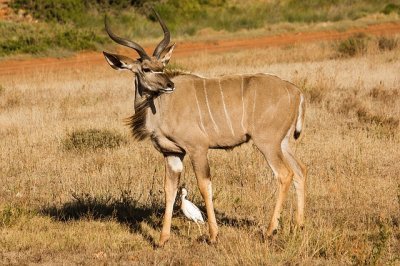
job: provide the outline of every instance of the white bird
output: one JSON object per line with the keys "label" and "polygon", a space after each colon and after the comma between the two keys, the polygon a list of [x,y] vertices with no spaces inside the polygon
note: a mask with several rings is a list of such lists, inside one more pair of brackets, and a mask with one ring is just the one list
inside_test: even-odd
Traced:
{"label": "white bird", "polygon": [[[188,200],[186,198],[188,191],[184,188],[182,188],[181,195],[181,209],[185,216],[190,220],[194,221],[197,225],[201,235],[201,231],[199,223],[204,225],[204,220],[201,212],[198,207]],[[189,226],[188,235],[189,233],[190,228],[190,224],[189,222]]]}

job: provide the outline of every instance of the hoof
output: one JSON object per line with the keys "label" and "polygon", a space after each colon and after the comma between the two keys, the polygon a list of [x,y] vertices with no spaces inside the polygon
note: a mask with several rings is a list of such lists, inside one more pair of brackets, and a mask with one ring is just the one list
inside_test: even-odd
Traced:
{"label": "hoof", "polygon": [[211,245],[216,245],[218,241],[218,235],[213,235],[215,236],[210,236],[209,241],[208,239],[208,244]]}
{"label": "hoof", "polygon": [[266,243],[271,241],[275,239],[278,231],[279,230],[275,229],[271,231],[269,230],[266,232],[265,228],[261,228],[261,229],[256,230],[255,235],[259,238],[262,243]]}
{"label": "hoof", "polygon": [[269,228],[267,231],[267,235],[266,233],[267,238],[273,238],[276,234],[277,236],[278,230],[277,228],[276,228]]}
{"label": "hoof", "polygon": [[216,238],[214,239],[209,239],[207,243],[212,246],[217,245],[218,242]]}
{"label": "hoof", "polygon": [[263,230],[260,230],[258,233],[259,239],[260,239],[262,243],[267,243],[273,241],[275,239],[276,239],[277,234],[277,230],[276,229],[271,233],[267,233]]}
{"label": "hoof", "polygon": [[169,234],[168,236],[164,235],[161,235],[159,242],[156,246],[159,248],[165,247],[164,246],[169,239],[170,238]]}
{"label": "hoof", "polygon": [[202,235],[197,238],[197,242],[202,243],[207,243],[209,245],[216,245],[218,241],[217,242],[217,237],[211,238],[206,235]]}
{"label": "hoof", "polygon": [[267,235],[270,237],[274,237],[273,236],[277,235],[278,231],[277,229],[274,229],[271,234]]}
{"label": "hoof", "polygon": [[196,239],[197,242],[202,243],[207,243],[209,242],[208,237],[208,236],[204,234],[200,236]]}

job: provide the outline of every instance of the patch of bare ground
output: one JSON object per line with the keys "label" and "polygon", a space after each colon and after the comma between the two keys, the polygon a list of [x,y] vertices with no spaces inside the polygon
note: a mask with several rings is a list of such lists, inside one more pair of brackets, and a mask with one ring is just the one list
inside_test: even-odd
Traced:
{"label": "patch of bare ground", "polygon": [[[179,41],[174,52],[174,57],[190,57],[191,54],[216,53],[222,53],[237,52],[241,50],[266,49],[279,46],[289,48],[295,45],[313,46],[316,42],[328,42],[346,39],[355,35],[360,34],[375,36],[391,36],[400,33],[400,23],[396,22],[391,22],[361,27],[351,28],[345,31],[323,31],[305,32],[289,33],[273,36],[261,36],[250,38],[204,41],[191,42],[189,41]],[[103,65],[104,61],[102,53],[96,52],[84,52],[68,58],[40,58],[24,60],[8,60],[0,61],[0,74],[5,75],[13,75],[21,72],[34,71],[38,69],[46,69],[50,66],[55,67],[55,66],[67,68],[86,69],[91,68],[95,65]],[[132,50],[120,49],[121,53],[131,54]],[[154,47],[145,46],[145,48],[149,53]],[[387,41],[383,45],[387,46]]]}
{"label": "patch of bare ground", "polygon": [[[209,154],[214,185],[215,205],[221,232],[217,246],[210,246],[200,240],[199,232],[185,220],[177,209],[174,214],[171,241],[162,249],[153,249],[159,235],[163,202],[163,159],[148,142],[134,142],[122,120],[131,115],[133,102],[132,77],[127,73],[114,71],[103,62],[88,69],[55,65],[10,75],[0,75],[0,264],[58,263],[87,264],[298,264],[398,264],[400,251],[400,183],[398,177],[400,171],[399,126],[400,108],[399,89],[400,49],[380,50],[377,42],[370,43],[367,52],[353,57],[338,57],[335,43],[324,42],[283,47],[247,50],[225,53],[203,53],[175,59],[172,64],[207,76],[234,73],[270,72],[296,84],[306,92],[308,103],[305,134],[296,147],[296,153],[308,165],[306,220],[305,229],[299,230],[293,226],[295,195],[291,190],[283,212],[280,231],[275,240],[264,242],[259,236],[271,215],[276,196],[276,182],[262,156],[250,143],[230,152],[212,150]],[[92,140],[90,128],[112,133],[124,140],[117,145],[95,148],[66,149],[64,143],[76,132],[85,132],[83,143],[97,143],[97,137]],[[190,192],[190,199],[202,208],[203,204],[189,161],[185,159],[182,180]]]}

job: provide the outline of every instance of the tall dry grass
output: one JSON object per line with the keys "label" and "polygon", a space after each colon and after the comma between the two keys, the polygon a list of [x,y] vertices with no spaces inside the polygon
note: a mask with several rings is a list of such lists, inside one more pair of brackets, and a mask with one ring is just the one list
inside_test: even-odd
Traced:
{"label": "tall dry grass", "polygon": [[[176,65],[204,75],[217,75],[231,73],[270,72],[295,83],[306,92],[308,99],[305,135],[296,146],[296,153],[308,165],[306,223],[304,231],[297,231],[293,225],[295,198],[291,190],[282,215],[282,229],[275,240],[264,243],[258,234],[269,222],[276,195],[276,183],[262,156],[250,143],[230,152],[210,151],[209,156],[215,191],[215,205],[221,233],[217,246],[210,246],[198,240],[199,234],[195,227],[188,234],[188,223],[177,210],[174,214],[171,240],[164,249],[152,249],[160,231],[163,203],[163,159],[148,142],[134,142],[122,120],[132,114],[133,97],[132,78],[129,74],[116,72],[104,64],[87,71],[76,69],[38,69],[34,72],[0,77],[0,264],[55,263],[84,264],[298,264],[398,264],[400,251],[399,206],[400,202],[399,159],[400,75],[400,48],[382,52],[372,43],[367,53],[353,58],[338,57],[334,45],[329,42],[309,45],[246,51],[224,54],[203,54],[174,61]],[[66,149],[64,143],[75,132],[113,132],[124,140],[118,145],[95,149],[89,148]],[[190,163],[186,158],[182,179],[189,191],[189,198],[203,207]]]}

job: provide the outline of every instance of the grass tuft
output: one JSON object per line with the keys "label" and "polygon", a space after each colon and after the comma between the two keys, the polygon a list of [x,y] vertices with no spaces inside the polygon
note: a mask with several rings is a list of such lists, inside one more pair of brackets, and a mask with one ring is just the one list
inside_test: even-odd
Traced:
{"label": "grass tuft", "polygon": [[86,150],[101,149],[107,148],[109,149],[116,148],[127,142],[125,138],[121,134],[107,130],[91,129],[86,130],[78,130],[69,134],[63,142],[63,145],[66,150],[77,150],[82,151]]}
{"label": "grass tuft", "polygon": [[6,205],[0,212],[0,228],[3,227],[7,227],[11,226],[17,222],[23,213],[23,211],[22,209],[18,207],[14,207],[10,205]]}
{"label": "grass tuft", "polygon": [[348,39],[344,40],[340,42],[339,43],[337,47],[337,51],[340,57],[350,57],[365,54],[367,50],[367,36],[364,34],[359,34],[348,38]]}
{"label": "grass tuft", "polygon": [[398,43],[397,39],[393,38],[383,37],[385,36],[378,38],[378,44],[379,50],[384,51],[389,51],[393,50],[398,47]]}
{"label": "grass tuft", "polygon": [[371,89],[368,95],[375,100],[378,100],[387,103],[393,103],[397,100],[400,95],[400,90],[398,89],[394,89],[394,88],[389,90],[385,89],[382,88],[382,85],[378,86],[377,86]]}
{"label": "grass tuft", "polygon": [[353,263],[357,265],[379,265],[382,263],[379,263],[385,253],[386,252],[389,240],[392,234],[390,228],[389,221],[378,218],[375,222],[376,230],[379,232],[373,232],[368,236],[368,240],[370,243],[370,247],[366,253],[359,256],[353,256]]}
{"label": "grass tuft", "polygon": [[[377,136],[393,137],[395,135],[400,123],[400,120],[396,114],[395,109],[397,104],[399,92],[397,89],[384,89],[384,84],[381,84],[362,94],[359,89],[353,89],[353,92],[345,97],[336,98],[326,97],[329,101],[328,105],[328,109],[331,110],[340,115],[347,118],[355,118],[358,122],[360,128],[375,132]],[[388,113],[387,109],[392,109],[392,111]]]}
{"label": "grass tuft", "polygon": [[375,113],[371,110],[361,106],[356,112],[357,117],[360,122],[366,123],[373,124],[386,127],[393,130],[397,128],[399,124],[399,119],[397,118],[380,115]]}
{"label": "grass tuft", "polygon": [[325,98],[329,91],[329,87],[330,87],[328,83],[331,82],[327,79],[322,79],[320,76],[315,84],[311,84],[308,80],[306,76],[305,78],[301,78],[297,81],[295,81],[295,84],[298,85],[305,94],[309,102],[313,104],[320,104]]}

